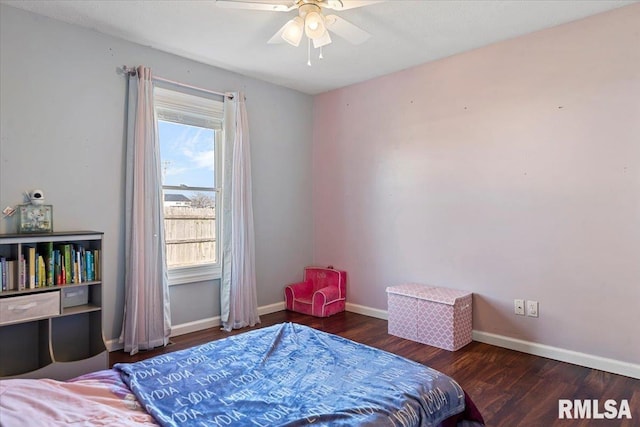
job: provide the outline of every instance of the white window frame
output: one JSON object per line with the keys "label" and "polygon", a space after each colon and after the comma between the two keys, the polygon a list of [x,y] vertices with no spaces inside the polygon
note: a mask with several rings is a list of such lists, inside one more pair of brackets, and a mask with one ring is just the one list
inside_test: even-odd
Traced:
{"label": "white window frame", "polygon": [[222,265],[221,261],[222,249],[222,229],[221,225],[222,203],[222,170],[222,145],[224,117],[223,112],[223,102],[202,94],[197,95],[167,87],[157,86],[154,89],[154,99],[155,109],[158,120],[208,128],[215,130],[214,147],[214,181],[217,187],[193,187],[185,185],[174,186],[162,185],[162,190],[203,191],[215,193],[215,225],[216,247],[216,263],[172,268],[168,269],[168,286],[187,284],[218,279],[222,276]]}

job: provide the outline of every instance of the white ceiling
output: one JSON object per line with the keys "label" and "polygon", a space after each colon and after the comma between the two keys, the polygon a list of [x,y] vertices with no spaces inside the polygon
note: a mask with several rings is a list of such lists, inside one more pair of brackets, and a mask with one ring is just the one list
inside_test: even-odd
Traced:
{"label": "white ceiling", "polygon": [[307,48],[304,40],[298,48],[285,44],[272,45],[265,43],[295,12],[276,12],[232,9],[217,7],[214,0],[189,1],[109,0],[0,0],[5,4],[60,20],[225,69],[311,94],[315,94],[359,82],[510,38],[575,20],[640,1],[633,0],[391,0],[335,13],[372,34],[371,39],[356,47],[334,35],[332,45],[324,47],[324,60],[313,58],[311,67],[306,65]]}

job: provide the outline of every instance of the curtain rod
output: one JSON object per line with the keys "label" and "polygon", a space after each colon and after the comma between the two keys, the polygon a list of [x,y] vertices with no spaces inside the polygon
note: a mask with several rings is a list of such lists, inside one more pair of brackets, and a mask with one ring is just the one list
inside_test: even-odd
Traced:
{"label": "curtain rod", "polygon": [[[219,92],[187,84],[164,78],[157,76],[152,76],[153,80],[166,83],[180,87],[186,88],[207,93],[224,97],[228,97],[233,100],[233,95],[221,92]],[[125,65],[122,68],[124,74],[130,76],[138,74],[135,68],[131,68]]]}

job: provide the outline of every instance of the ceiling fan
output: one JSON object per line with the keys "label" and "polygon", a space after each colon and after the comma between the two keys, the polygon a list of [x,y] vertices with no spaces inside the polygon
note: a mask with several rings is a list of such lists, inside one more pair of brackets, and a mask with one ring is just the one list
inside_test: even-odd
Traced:
{"label": "ceiling fan", "polygon": [[[294,46],[298,47],[304,34],[308,39],[308,65],[310,65],[310,50],[312,42],[314,48],[321,48],[332,42],[329,31],[354,44],[360,44],[366,41],[371,35],[357,26],[334,14],[324,16],[322,9],[329,9],[340,11],[382,2],[383,0],[248,0],[217,0],[216,4],[220,7],[282,12],[288,12],[297,9],[298,15],[283,25],[267,43],[273,44],[286,42]],[[322,60],[322,49],[319,56]]]}

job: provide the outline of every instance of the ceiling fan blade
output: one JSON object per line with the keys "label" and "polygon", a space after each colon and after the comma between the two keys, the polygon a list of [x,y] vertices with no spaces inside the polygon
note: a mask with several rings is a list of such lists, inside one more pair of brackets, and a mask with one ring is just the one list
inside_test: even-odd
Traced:
{"label": "ceiling fan blade", "polygon": [[370,5],[382,2],[386,0],[323,0],[320,4],[320,6],[330,9],[341,11]]}
{"label": "ceiling fan blade", "polygon": [[282,35],[286,29],[288,23],[286,23],[269,39],[267,43],[270,44],[278,44],[286,42],[283,40]]}
{"label": "ceiling fan blade", "polygon": [[353,24],[335,15],[329,15],[325,17],[325,22],[326,28],[353,44],[361,44],[370,38],[372,35]]}
{"label": "ceiling fan blade", "polygon": [[216,6],[224,8],[239,9],[261,10],[268,11],[277,11],[286,12],[294,9],[297,7],[295,1],[289,0],[284,1],[272,0],[216,0]]}

